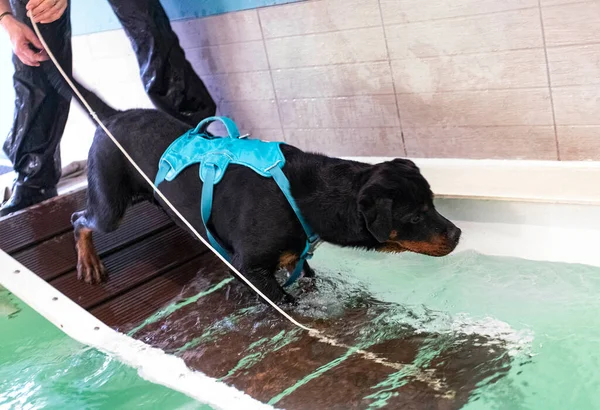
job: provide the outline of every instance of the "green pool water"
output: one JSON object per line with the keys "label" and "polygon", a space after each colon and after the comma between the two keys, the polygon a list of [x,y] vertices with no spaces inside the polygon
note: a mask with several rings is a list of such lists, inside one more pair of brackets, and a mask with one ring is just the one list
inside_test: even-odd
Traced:
{"label": "green pool water", "polygon": [[[401,308],[392,320],[399,324],[407,323],[422,331],[455,334],[460,332],[486,334],[492,338],[506,341],[510,351],[512,364],[506,376],[480,383],[465,410],[504,409],[509,410],[587,410],[600,409],[600,268],[583,265],[531,261],[514,258],[485,256],[471,251],[453,254],[444,258],[430,258],[413,254],[389,255],[352,251],[327,246],[315,255],[313,265],[320,273],[335,276],[367,290],[378,299],[397,303]],[[323,297],[319,303],[332,303]]]}
{"label": "green pool water", "polygon": [[[479,334],[491,341],[501,341],[510,359],[506,373],[482,380],[470,397],[466,410],[527,410],[600,409],[600,268],[582,265],[530,261],[513,258],[485,256],[474,252],[461,252],[442,258],[431,258],[413,254],[387,255],[342,249],[324,245],[317,253],[312,263],[319,275],[319,291],[303,295],[298,308],[305,314],[313,310],[315,315],[334,316],[344,309],[343,304],[361,293],[389,304],[381,323],[383,327],[408,325],[424,333],[448,334],[452,343],[461,343],[460,334]],[[0,408],[113,409],[146,408],[167,409],[210,409],[183,395],[141,379],[134,370],[99,352],[76,343],[5,290],[0,292]],[[374,385],[373,396],[378,399],[376,409],[386,405],[385,390],[381,395]],[[433,344],[426,347],[419,357],[433,356],[441,349]]]}
{"label": "green pool water", "polygon": [[210,408],[184,395],[162,386],[151,383],[139,377],[135,370],[96,350],[85,346],[73,340],[5,289],[0,286],[0,409],[58,409],[62,410],[101,409],[183,409],[210,410]]}

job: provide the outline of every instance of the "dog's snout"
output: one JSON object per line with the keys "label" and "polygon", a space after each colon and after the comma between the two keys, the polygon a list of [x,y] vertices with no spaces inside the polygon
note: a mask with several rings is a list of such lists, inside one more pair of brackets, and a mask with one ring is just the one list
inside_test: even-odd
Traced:
{"label": "dog's snout", "polygon": [[448,240],[455,244],[457,244],[459,241],[462,233],[461,229],[455,226],[451,226],[448,230],[447,234]]}

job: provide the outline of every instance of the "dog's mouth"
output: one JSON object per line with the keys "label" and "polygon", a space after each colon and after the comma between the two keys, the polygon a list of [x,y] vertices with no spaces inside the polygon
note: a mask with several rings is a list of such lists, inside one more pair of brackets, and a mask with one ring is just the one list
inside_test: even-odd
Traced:
{"label": "dog's mouth", "polygon": [[381,252],[396,253],[408,251],[435,257],[441,257],[450,254],[456,247],[458,243],[451,244],[449,240],[441,236],[436,236],[430,241],[406,241],[388,240],[377,250]]}

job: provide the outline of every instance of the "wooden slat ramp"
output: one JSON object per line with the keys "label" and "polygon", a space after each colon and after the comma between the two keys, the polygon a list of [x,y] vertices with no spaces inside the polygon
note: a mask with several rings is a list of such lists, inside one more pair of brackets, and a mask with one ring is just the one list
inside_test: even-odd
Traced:
{"label": "wooden slat ramp", "polygon": [[[0,221],[0,247],[20,262],[108,325],[172,354],[182,357],[189,367],[234,386],[261,401],[284,409],[458,409],[474,397],[476,386],[493,382],[509,371],[510,359],[502,342],[477,335],[427,334],[389,320],[401,307],[375,300],[363,292],[351,290],[339,295],[334,292],[327,297],[340,300],[336,312],[323,312],[313,305],[303,302],[289,312],[301,322],[324,332],[333,340],[320,341],[286,321],[232,277],[212,253],[173,223],[161,210],[146,202],[139,203],[129,210],[120,228],[112,234],[95,234],[95,243],[109,273],[109,282],[95,286],[76,281],[76,255],[70,220],[71,213],[84,208],[86,192],[82,190],[47,202]],[[332,278],[318,280],[314,289],[307,283],[302,284],[300,300],[313,298],[325,289],[337,289],[342,286]]]}

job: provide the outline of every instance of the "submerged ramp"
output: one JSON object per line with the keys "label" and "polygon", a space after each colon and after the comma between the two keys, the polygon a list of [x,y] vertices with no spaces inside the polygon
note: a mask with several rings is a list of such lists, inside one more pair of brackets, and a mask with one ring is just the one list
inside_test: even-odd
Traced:
{"label": "submerged ramp", "polygon": [[[226,383],[265,403],[284,409],[375,409],[379,408],[458,409],[469,400],[478,385],[492,382],[509,370],[510,357],[502,341],[495,341],[476,334],[437,334],[418,331],[396,319],[407,313],[402,306],[375,300],[370,295],[338,278],[317,275],[317,283],[303,282],[298,288],[300,304],[289,313],[302,323],[321,330],[331,337],[331,341],[320,341],[290,324],[238,282],[205,247],[172,223],[161,210],[146,202],[139,203],[129,210],[120,228],[112,234],[95,234],[95,243],[109,273],[109,281],[95,287],[76,281],[76,255],[69,215],[84,207],[86,193],[82,190],[50,201],[0,221],[0,248],[109,326],[184,360],[189,367]],[[328,299],[327,307],[318,301]]]}

